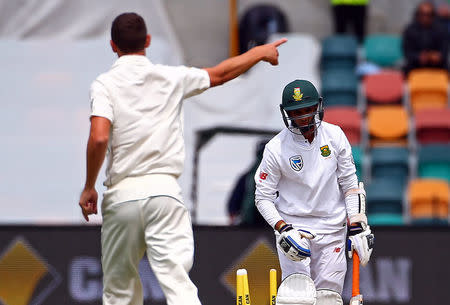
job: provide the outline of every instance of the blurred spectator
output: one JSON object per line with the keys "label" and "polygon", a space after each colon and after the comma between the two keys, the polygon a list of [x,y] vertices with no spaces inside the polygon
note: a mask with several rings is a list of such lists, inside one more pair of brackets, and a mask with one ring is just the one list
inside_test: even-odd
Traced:
{"label": "blurred spectator", "polygon": [[288,32],[288,23],[285,15],[277,6],[265,4],[263,5],[257,5],[248,9],[241,19],[239,26],[239,36],[240,52],[241,54],[256,46],[265,44],[270,35],[274,33],[284,33]]}
{"label": "blurred spectator", "polygon": [[362,44],[364,39],[366,28],[366,23],[367,7],[369,3],[369,0],[331,0],[331,5],[333,6],[334,24],[335,32],[339,34],[347,33],[349,25],[353,28],[353,32],[356,36],[360,44]]}
{"label": "blurred spectator", "polygon": [[262,140],[257,143],[255,154],[255,160],[249,169],[238,178],[227,204],[228,212],[230,219],[230,225],[253,226],[266,226],[266,223],[264,219],[258,211],[255,205],[255,185],[254,176],[262,159],[265,146],[269,140]]}
{"label": "blurred spectator", "polygon": [[439,22],[447,33],[447,42],[450,41],[450,0],[434,0],[433,3],[436,8],[437,12],[437,18]]}
{"label": "blurred spectator", "polygon": [[406,61],[405,66],[405,73],[408,74],[410,70],[423,67],[447,69],[448,45],[446,32],[436,19],[434,5],[430,2],[421,2],[418,6],[415,12],[414,19],[407,27],[403,34],[403,50]]}

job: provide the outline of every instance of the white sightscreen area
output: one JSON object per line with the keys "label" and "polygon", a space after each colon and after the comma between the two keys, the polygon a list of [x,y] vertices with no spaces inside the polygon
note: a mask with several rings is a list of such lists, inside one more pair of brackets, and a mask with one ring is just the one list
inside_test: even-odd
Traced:
{"label": "white sightscreen area", "polygon": [[[0,223],[74,223],[84,223],[77,204],[85,174],[85,149],[89,127],[89,102],[88,95],[90,83],[113,64],[115,57],[109,47],[109,28],[113,18],[122,11],[138,11],[143,15],[154,38],[147,56],[154,62],[173,65],[183,63],[183,55],[168,19],[161,1],[102,1],[96,9],[96,1],[6,1],[0,1],[0,47],[3,53],[0,58],[1,74],[0,100],[1,106],[0,135],[2,168],[0,172]],[[185,172],[180,179],[186,204],[191,209],[190,194],[192,182],[192,157],[196,130],[220,125],[270,129],[281,129],[283,125],[278,111],[283,85],[296,78],[307,78],[319,86],[316,66],[320,50],[318,42],[309,36],[291,33],[289,42],[280,48],[280,65],[276,68],[262,62],[245,75],[221,87],[215,88],[186,101],[184,109],[186,152]],[[252,160],[257,137],[249,138],[222,136],[208,144],[201,156],[198,207],[196,222],[202,224],[226,224],[225,202],[237,176],[249,166]],[[103,169],[97,185],[101,201]],[[96,215],[91,223],[101,223],[101,217]],[[224,166],[231,170],[224,176]]]}

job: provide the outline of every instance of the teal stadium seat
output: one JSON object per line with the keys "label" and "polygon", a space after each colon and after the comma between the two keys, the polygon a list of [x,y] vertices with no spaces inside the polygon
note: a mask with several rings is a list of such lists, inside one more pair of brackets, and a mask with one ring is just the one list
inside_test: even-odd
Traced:
{"label": "teal stadium seat", "polygon": [[350,35],[334,35],[330,36],[323,40],[322,44],[321,65],[321,69],[325,71],[333,69],[345,69],[349,70],[354,71],[356,66],[357,56],[357,49],[358,45],[355,37]]}
{"label": "teal stadium seat", "polygon": [[403,215],[396,213],[395,214],[391,213],[378,213],[374,214],[369,214],[368,217],[369,224],[372,226],[394,226],[403,225],[404,223]]}
{"label": "teal stadium seat", "polygon": [[409,175],[409,154],[408,149],[401,147],[376,147],[371,149],[370,153],[371,155],[371,175],[372,179],[378,179],[383,180],[394,181],[405,185]]}
{"label": "teal stadium seat", "polygon": [[402,58],[401,41],[401,37],[394,35],[375,34],[367,36],[364,43],[365,57],[367,61],[371,62],[383,67],[393,67],[399,64],[399,63]]}
{"label": "teal stadium seat", "polygon": [[417,226],[448,226],[449,224],[447,219],[433,218],[423,218],[421,219],[414,219],[410,222],[414,225]]}
{"label": "teal stadium seat", "polygon": [[422,178],[436,178],[446,180],[450,183],[450,144],[436,144],[432,145],[424,145],[419,147],[418,156],[418,176]]}
{"label": "teal stadium seat", "polygon": [[375,218],[379,218],[384,214],[395,215],[399,216],[403,215],[403,200],[404,184],[398,181],[384,180],[379,180],[374,180],[370,183],[366,185],[367,203],[367,210],[369,217],[376,215]]}
{"label": "teal stadium seat", "polygon": [[353,71],[347,70],[339,70],[335,69],[322,73],[322,94],[324,98],[324,107],[335,106],[356,106],[357,102],[358,81],[356,75]]}
{"label": "teal stadium seat", "polygon": [[362,181],[363,179],[362,163],[363,159],[363,154],[362,149],[358,146],[352,146],[352,153],[354,160],[356,168],[356,173],[359,181]]}

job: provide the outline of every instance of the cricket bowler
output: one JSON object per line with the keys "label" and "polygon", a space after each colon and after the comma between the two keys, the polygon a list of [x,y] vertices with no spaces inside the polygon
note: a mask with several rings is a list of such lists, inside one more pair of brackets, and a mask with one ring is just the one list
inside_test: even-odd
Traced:
{"label": "cricket bowler", "polygon": [[[368,223],[365,211],[365,192],[362,183],[358,183],[350,144],[340,127],[322,121],[324,113],[323,100],[312,83],[306,80],[294,80],[284,87],[280,109],[282,118],[286,127],[266,145],[261,163],[255,175],[256,188],[255,203],[259,211],[270,226],[275,230],[277,250],[283,279],[297,272],[307,276],[298,277],[303,282],[305,277],[311,284],[301,284],[297,287],[313,287],[317,291],[292,291],[296,295],[280,296],[280,300],[288,299],[288,304],[281,301],[277,304],[322,305],[344,304],[341,297],[347,265],[345,254],[346,250],[347,228],[349,228],[348,249],[349,257],[355,250],[359,255],[361,264],[366,265],[370,259],[374,238]],[[314,298],[305,297],[314,294]]]}
{"label": "cricket bowler", "polygon": [[103,284],[103,305],[143,305],[143,292],[138,272],[139,263],[146,251],[151,267],[165,295],[168,305],[200,305],[196,287],[190,279],[188,273],[193,263],[194,246],[192,227],[189,212],[183,203],[177,178],[181,175],[184,159],[184,142],[182,132],[182,103],[185,98],[198,94],[209,88],[222,84],[240,75],[260,61],[266,61],[273,65],[279,64],[277,47],[287,41],[282,39],[272,43],[256,47],[241,55],[228,59],[213,67],[201,69],[182,66],[172,67],[152,63],[145,55],[151,40],[142,17],[135,13],[125,13],[116,17],[112,24],[110,46],[119,57],[109,71],[102,74],[92,83],[90,93],[91,110],[90,117],[91,125],[87,148],[87,170],[86,181],[79,202],[84,218],[88,221],[88,215],[97,213],[97,195],[95,184],[101,166],[107,153],[106,179],[104,184],[107,188],[103,196],[102,209],[103,222],[101,232]]}

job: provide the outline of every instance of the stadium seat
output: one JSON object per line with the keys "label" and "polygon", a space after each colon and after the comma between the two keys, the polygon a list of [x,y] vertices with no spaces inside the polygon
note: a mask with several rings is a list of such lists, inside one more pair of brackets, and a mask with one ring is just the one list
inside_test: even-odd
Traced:
{"label": "stadium seat", "polygon": [[356,173],[359,181],[362,181],[364,177],[363,174],[363,153],[362,149],[358,146],[352,146],[352,153],[356,168]]}
{"label": "stadium seat", "polygon": [[361,114],[357,111],[356,107],[346,106],[340,107],[336,106],[327,108],[324,113],[324,121],[340,126],[346,135],[349,141],[352,145],[359,144],[361,140]]}
{"label": "stadium seat", "polygon": [[368,215],[392,214],[397,215],[402,215],[403,211],[403,201],[404,183],[380,179],[378,180],[373,180],[368,184],[366,185],[367,203],[367,209]]}
{"label": "stadium seat", "polygon": [[350,35],[334,35],[330,36],[323,40],[322,44],[321,67],[323,71],[327,71],[331,69],[344,69],[354,71],[356,65],[357,57],[357,42],[356,38]]}
{"label": "stadium seat", "polygon": [[450,108],[444,109],[428,109],[420,110],[415,113],[415,125],[416,137],[417,141],[421,144],[442,143],[450,143]]}
{"label": "stadium seat", "polygon": [[436,178],[446,180],[450,183],[450,143],[445,144],[441,144],[429,145],[420,146],[418,152],[418,176],[422,178]]}
{"label": "stadium seat", "polygon": [[374,34],[366,37],[364,43],[365,57],[367,61],[372,62],[383,67],[392,67],[397,65],[402,58],[401,43],[401,39],[399,36],[391,35]]}
{"label": "stadium seat", "polygon": [[408,194],[409,208],[411,220],[415,223],[418,221],[424,223],[424,222],[433,223],[434,220],[448,221],[449,206],[449,188],[448,184],[445,180],[433,179],[415,179],[409,184]]}
{"label": "stadium seat", "polygon": [[412,220],[412,224],[416,226],[448,226],[449,222],[448,223],[448,219],[442,218],[417,218],[419,219],[414,219]]}
{"label": "stadium seat", "polygon": [[376,180],[380,179],[388,181],[394,181],[404,185],[406,184],[409,174],[409,153],[408,149],[401,147],[376,147],[371,149],[370,153],[371,159],[371,177]]}
{"label": "stadium seat", "polygon": [[368,214],[368,221],[371,227],[372,226],[392,226],[403,225],[404,223],[403,215],[402,214],[394,213],[376,213],[374,214]]}
{"label": "stadium seat", "polygon": [[368,130],[370,138],[370,146],[385,145],[400,145],[404,146],[408,144],[407,139],[409,128],[409,118],[406,109],[399,105],[390,105],[386,106],[373,106],[368,108],[367,117]]}
{"label": "stadium seat", "polygon": [[353,71],[347,70],[340,70],[334,69],[322,74],[322,94],[324,98],[324,107],[335,106],[356,106],[357,102],[357,98],[358,82],[356,75]]}
{"label": "stadium seat", "polygon": [[409,100],[412,110],[415,112],[422,109],[431,108],[446,108],[448,104],[448,74],[446,70],[434,69],[418,69],[410,71],[408,78],[409,93],[410,97]]}
{"label": "stadium seat", "polygon": [[363,81],[365,92],[365,96],[368,104],[401,104],[403,96],[403,86],[404,82],[402,73],[398,71],[390,70],[384,70],[379,73],[367,75]]}

